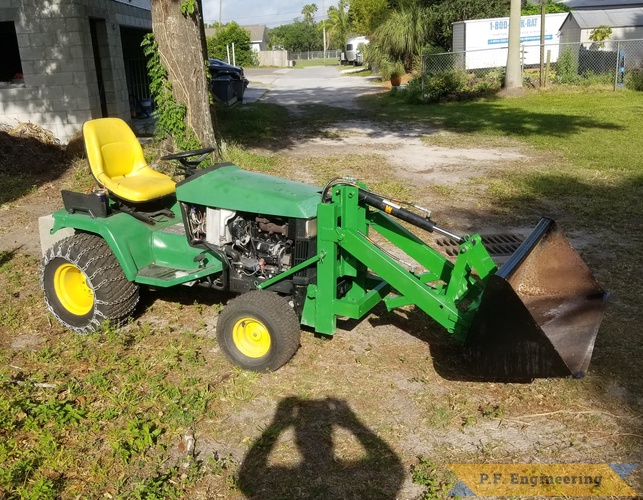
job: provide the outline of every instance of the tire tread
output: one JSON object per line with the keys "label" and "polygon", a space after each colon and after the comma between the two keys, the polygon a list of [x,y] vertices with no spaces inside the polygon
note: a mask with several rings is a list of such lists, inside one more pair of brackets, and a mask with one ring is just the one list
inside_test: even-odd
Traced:
{"label": "tire tread", "polygon": [[[290,360],[299,347],[301,332],[299,320],[295,312],[285,299],[272,292],[255,290],[246,293],[232,300],[223,310],[220,314],[217,325],[217,337],[220,345],[226,357],[236,365],[248,370],[259,371],[265,370],[273,371],[278,369]],[[229,322],[241,314],[258,314],[264,317],[269,323],[268,327],[271,331],[271,336],[279,336],[273,341],[276,346],[264,363],[256,366],[246,364],[231,352],[227,345],[228,341],[226,330]]]}
{"label": "tire tread", "polygon": [[[104,239],[94,234],[80,233],[63,239],[57,242],[48,249],[42,263],[40,277],[40,283],[45,295],[45,300],[48,308],[57,319],[67,327],[81,333],[88,333],[98,330],[103,322],[108,320],[113,323],[120,324],[132,314],[139,300],[139,286],[127,279],[115,256]],[[66,315],[65,311],[57,309],[56,305],[52,303],[49,296],[55,293],[46,277],[48,268],[54,260],[59,258],[67,261],[75,265],[85,273],[89,285],[94,291],[95,301],[91,316],[84,325],[75,325],[61,317]]]}

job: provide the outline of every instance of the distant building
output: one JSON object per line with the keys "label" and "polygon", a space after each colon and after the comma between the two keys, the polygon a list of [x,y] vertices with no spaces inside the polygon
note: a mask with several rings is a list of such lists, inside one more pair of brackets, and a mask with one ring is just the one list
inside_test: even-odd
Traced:
{"label": "distant building", "polygon": [[[574,10],[606,10],[637,7],[643,7],[643,2],[640,0],[563,0],[559,2]],[[531,3],[539,4],[539,1]]]}
{"label": "distant building", "polygon": [[62,141],[66,141],[81,128],[84,121],[105,116],[118,117],[129,120],[141,100],[149,98],[149,88],[145,60],[140,44],[145,34],[152,31],[150,0],[59,0],[46,2],[39,0],[0,0],[0,45],[2,52],[0,59],[0,122],[11,124],[22,122],[32,122],[52,131]]}
{"label": "distant building", "polygon": [[[587,8],[580,10],[572,10],[561,27],[561,43],[589,43],[591,31],[601,26],[609,26],[612,30],[610,41],[643,39],[643,6],[637,7],[626,7],[604,8],[607,2],[600,2],[601,9]],[[572,2],[589,2],[589,0],[568,0]]]}
{"label": "distant building", "polygon": [[251,44],[251,48],[256,52],[264,51],[267,50],[268,40],[268,29],[266,25],[250,25],[242,27],[250,33]]}

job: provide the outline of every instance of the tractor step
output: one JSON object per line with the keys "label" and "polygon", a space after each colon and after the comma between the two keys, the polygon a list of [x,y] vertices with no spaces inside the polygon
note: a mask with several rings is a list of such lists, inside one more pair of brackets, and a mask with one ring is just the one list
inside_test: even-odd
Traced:
{"label": "tractor step", "polygon": [[[481,234],[482,242],[487,251],[495,262],[499,263],[505,260],[515,252],[525,239],[522,235],[511,233],[500,233],[498,234]],[[459,252],[460,247],[459,243],[446,237],[436,239],[437,248],[449,257],[457,257]]]}
{"label": "tractor step", "polygon": [[198,279],[216,275],[222,271],[222,263],[215,259],[205,265],[202,264],[198,269],[189,270],[155,264],[151,264],[139,270],[134,281],[143,284],[162,287],[168,287],[181,284],[187,284],[193,282]]}
{"label": "tractor step", "polygon": [[136,278],[151,278],[156,280],[171,281],[186,276],[191,273],[181,269],[170,267],[160,266],[155,264],[151,264],[146,267],[139,270]]}

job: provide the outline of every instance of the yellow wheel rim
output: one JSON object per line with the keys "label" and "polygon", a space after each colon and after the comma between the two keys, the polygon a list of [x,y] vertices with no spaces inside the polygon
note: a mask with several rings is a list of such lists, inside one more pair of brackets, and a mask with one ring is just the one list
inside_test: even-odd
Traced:
{"label": "yellow wheel rim", "polygon": [[76,316],[82,316],[90,312],[94,304],[94,294],[92,289],[87,285],[86,276],[79,268],[74,265],[69,263],[65,263],[57,268],[54,275],[54,289],[57,297],[63,307]]}
{"label": "yellow wheel rim", "polygon": [[270,348],[271,342],[270,333],[263,323],[253,318],[247,317],[241,319],[236,322],[233,328],[233,340],[235,345],[240,352],[246,356],[253,358],[259,358],[267,354]]}

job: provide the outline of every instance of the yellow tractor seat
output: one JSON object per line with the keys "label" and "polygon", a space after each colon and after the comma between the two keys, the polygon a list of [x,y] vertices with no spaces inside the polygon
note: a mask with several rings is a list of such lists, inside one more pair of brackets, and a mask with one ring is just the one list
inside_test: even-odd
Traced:
{"label": "yellow tractor seat", "polygon": [[102,118],[84,122],[83,131],[86,150],[91,171],[98,183],[116,197],[129,202],[140,203],[151,201],[165,196],[175,192],[175,182],[168,176],[158,172],[149,167],[145,161],[141,145],[126,122],[119,118]]}

